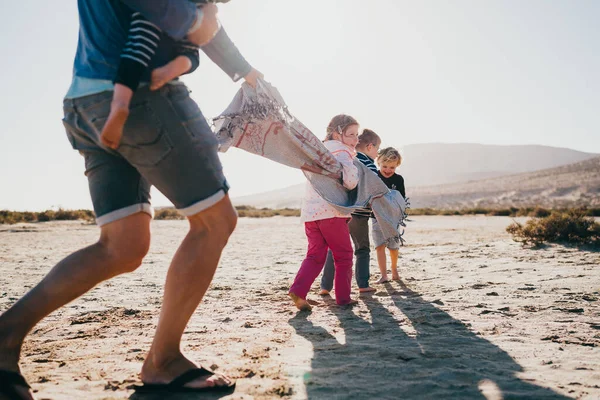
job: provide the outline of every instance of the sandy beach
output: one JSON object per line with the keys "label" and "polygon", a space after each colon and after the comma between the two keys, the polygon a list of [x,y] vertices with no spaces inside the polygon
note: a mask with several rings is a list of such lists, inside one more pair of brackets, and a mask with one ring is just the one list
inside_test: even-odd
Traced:
{"label": "sandy beach", "polygon": [[[413,217],[406,232],[407,245],[401,249],[399,264],[402,281],[379,285],[373,295],[361,296],[358,307],[338,308],[333,299],[317,296],[317,281],[309,298],[314,307],[312,313],[297,313],[286,294],[305,252],[306,240],[298,218],[241,219],[228,245],[210,290],[189,324],[184,337],[184,352],[194,360],[237,379],[237,389],[225,399],[524,399],[600,398],[600,253],[556,245],[538,249],[523,248],[504,231],[513,220],[505,217],[466,216],[460,217]],[[151,251],[138,271],[102,284],[84,296],[49,316],[37,326],[25,343],[21,366],[38,399],[157,399],[162,397],[134,394],[131,385],[139,382],[138,373],[156,327],[165,275],[170,259],[188,227],[186,221],[154,221]],[[97,239],[98,227],[80,222],[51,222],[34,224],[0,225],[0,312],[5,309],[38,282],[59,259]],[[179,395],[172,399],[209,399],[222,397]],[[373,251],[371,282],[379,278]]]}

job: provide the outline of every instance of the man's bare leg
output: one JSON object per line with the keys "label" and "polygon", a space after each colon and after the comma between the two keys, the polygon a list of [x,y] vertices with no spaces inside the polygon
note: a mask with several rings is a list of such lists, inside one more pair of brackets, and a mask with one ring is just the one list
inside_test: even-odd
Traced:
{"label": "man's bare leg", "polygon": [[[27,334],[39,321],[52,312],[87,292],[99,283],[120,274],[134,270],[139,266],[149,247],[150,239],[150,216],[144,213],[138,213],[103,226],[98,242],[71,254],[61,261],[44,277],[42,281],[0,316],[0,369],[9,371],[20,372],[18,364],[22,345]],[[20,387],[16,387],[24,399],[31,398],[31,393]]]}
{"label": "man's bare leg", "polygon": [[[180,344],[185,327],[202,299],[213,277],[223,249],[236,224],[237,215],[227,195],[223,200],[212,207],[189,218],[190,230],[175,254],[167,275],[163,304],[153,343],[142,368],[141,376],[143,383],[156,384],[166,384],[188,370],[197,367],[181,353]],[[191,388],[228,385],[230,381],[227,377],[215,375],[208,378],[200,378],[185,385]]]}

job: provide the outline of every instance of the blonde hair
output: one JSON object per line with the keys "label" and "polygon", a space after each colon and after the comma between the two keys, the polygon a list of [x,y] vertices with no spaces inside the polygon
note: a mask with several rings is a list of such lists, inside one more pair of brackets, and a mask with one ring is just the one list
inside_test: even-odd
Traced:
{"label": "blonde hair", "polygon": [[402,158],[398,150],[392,147],[388,147],[379,151],[377,159],[377,164],[380,165],[386,162],[397,162],[397,167],[402,163]]}
{"label": "blonde hair", "polygon": [[336,133],[343,134],[346,132],[347,128],[353,125],[359,125],[356,119],[348,115],[340,114],[333,117],[329,123],[327,127],[326,132],[325,141],[333,139],[333,134]]}

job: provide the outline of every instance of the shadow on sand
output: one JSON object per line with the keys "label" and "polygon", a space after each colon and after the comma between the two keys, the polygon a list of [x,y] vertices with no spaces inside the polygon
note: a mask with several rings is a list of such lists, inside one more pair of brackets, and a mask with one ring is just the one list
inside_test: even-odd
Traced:
{"label": "shadow on sand", "polygon": [[356,315],[353,311],[332,306],[331,310],[339,320],[345,335],[345,345],[341,343],[323,327],[315,325],[306,318],[311,314],[301,312],[288,321],[297,333],[312,343],[314,351],[310,373],[304,377],[308,399],[492,399],[564,399],[568,398],[549,389],[524,380],[516,376],[524,369],[502,349],[470,331],[467,326],[429,302],[401,282],[387,285],[385,290],[363,300],[371,314],[371,322]]}
{"label": "shadow on sand", "polygon": [[136,392],[132,394],[129,398],[131,400],[217,400],[230,395],[235,392],[232,388],[231,390],[215,392],[183,393],[170,393],[166,392],[158,393],[140,393]]}

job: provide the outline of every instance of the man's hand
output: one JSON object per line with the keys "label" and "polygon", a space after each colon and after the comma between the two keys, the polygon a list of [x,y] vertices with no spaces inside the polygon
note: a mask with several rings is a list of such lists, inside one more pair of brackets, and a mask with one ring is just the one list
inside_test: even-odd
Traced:
{"label": "man's hand", "polygon": [[264,75],[255,69],[253,67],[250,72],[244,77],[245,82],[249,84],[251,87],[256,88],[258,78],[264,78]]}

